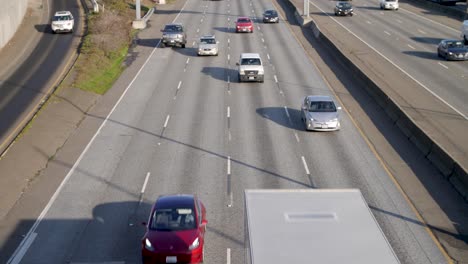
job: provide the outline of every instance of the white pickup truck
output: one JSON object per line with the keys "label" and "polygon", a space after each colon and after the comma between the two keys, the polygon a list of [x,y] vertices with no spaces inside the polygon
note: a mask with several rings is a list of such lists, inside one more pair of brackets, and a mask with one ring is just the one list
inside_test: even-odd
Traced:
{"label": "white pickup truck", "polygon": [[464,44],[467,45],[468,45],[468,20],[465,20],[462,25],[461,30],[461,37],[464,41]]}

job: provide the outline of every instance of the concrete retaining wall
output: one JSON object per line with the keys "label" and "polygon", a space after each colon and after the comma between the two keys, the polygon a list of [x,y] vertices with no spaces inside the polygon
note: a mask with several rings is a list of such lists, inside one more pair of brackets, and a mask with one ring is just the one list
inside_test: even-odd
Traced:
{"label": "concrete retaining wall", "polygon": [[28,0],[0,0],[0,49],[4,47],[13,36],[18,28],[21,24],[28,7]]}

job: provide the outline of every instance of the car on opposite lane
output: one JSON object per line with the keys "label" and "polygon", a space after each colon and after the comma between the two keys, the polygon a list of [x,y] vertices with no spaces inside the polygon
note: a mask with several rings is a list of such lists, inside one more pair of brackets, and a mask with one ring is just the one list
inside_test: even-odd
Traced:
{"label": "car on opposite lane", "polygon": [[279,18],[278,14],[276,10],[266,10],[263,14],[263,22],[266,23],[279,23]]}
{"label": "car on opposite lane", "polygon": [[462,40],[460,40],[446,39],[441,41],[438,46],[438,56],[441,57],[445,58],[447,60],[468,60],[468,46],[465,46]]}
{"label": "car on opposite lane", "polygon": [[179,23],[172,23],[170,24],[166,24],[164,28],[160,31],[163,33],[160,46],[163,48],[166,46],[179,46],[184,49],[187,41],[187,38],[183,24]]}
{"label": "car on opposite lane", "polygon": [[238,17],[235,23],[235,27],[236,33],[245,32],[253,33],[254,29],[253,25],[253,21],[248,17]]}
{"label": "car on opposite lane", "polygon": [[353,16],[354,12],[352,5],[348,2],[346,2],[340,1],[336,3],[334,10],[335,16],[346,16],[348,15]]}
{"label": "car on opposite lane", "polygon": [[142,258],[143,264],[156,263],[200,263],[204,261],[204,250],[205,234],[207,222],[205,207],[196,195],[178,194],[176,195],[166,195],[158,197],[151,211],[148,223],[144,223],[146,226],[146,232],[142,240]]}
{"label": "car on opposite lane", "polygon": [[219,41],[217,41],[215,36],[213,35],[205,35],[201,37],[199,41],[198,50],[197,54],[200,56],[205,55],[211,55],[218,56],[219,51],[218,46]]}
{"label": "car on opposite lane", "polygon": [[74,24],[74,18],[71,12],[69,11],[57,11],[55,13],[51,23],[51,28],[53,32],[53,33],[66,32],[73,32]]}
{"label": "car on opposite lane", "polygon": [[305,126],[306,130],[325,131],[333,131],[341,129],[341,122],[340,113],[341,107],[336,106],[335,102],[331,96],[326,96],[320,95],[316,96],[310,95],[305,97],[301,106],[301,119]]}

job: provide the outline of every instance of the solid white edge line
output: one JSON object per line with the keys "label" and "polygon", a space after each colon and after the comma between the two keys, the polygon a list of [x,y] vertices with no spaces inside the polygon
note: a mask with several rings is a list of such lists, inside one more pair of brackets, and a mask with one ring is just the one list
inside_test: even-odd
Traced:
{"label": "solid white edge line", "polygon": [[[85,155],[94,141],[97,137],[102,129],[106,124],[110,117],[118,106],[137,78],[140,74],[143,69],[151,58],[160,44],[160,40],[156,46],[138,71],[135,76],[124,91],[118,100],[104,120],[96,132],[78,158],[72,167],[54,193],[47,204],[42,211],[28,232],[23,240],[7,262],[8,264],[12,263],[11,261],[17,257],[15,256],[19,256],[18,253],[29,248],[29,246],[23,249],[26,245],[25,243],[31,236],[35,236],[35,231],[49,210],[51,206],[57,198],[59,194]],[[176,21],[185,7],[189,1],[186,1],[184,5],[181,9],[178,14],[173,21]],[[20,262],[22,257],[18,259],[18,263]]]}
{"label": "solid white edge line", "polygon": [[229,248],[227,248],[227,256],[226,260],[227,262],[225,263],[230,264],[231,262],[231,249]]}
{"label": "solid white edge line", "polygon": [[166,128],[169,120],[170,119],[170,115],[167,115],[165,122],[163,127]]}
{"label": "solid white edge line", "polygon": [[22,248],[11,262],[7,262],[9,263],[14,264],[19,264],[22,259],[26,253],[29,248],[32,244],[37,236],[37,233],[32,233],[27,239],[24,244]]}
{"label": "solid white edge line", "polygon": [[309,3],[313,4],[314,6],[329,17],[346,30],[351,34],[357,38],[382,57],[389,62],[398,69],[422,87],[431,94],[448,106],[454,111],[464,118],[466,120],[468,120],[468,117],[446,101],[415,78],[399,66],[389,59],[376,49],[361,38],[354,33],[333,17],[329,15],[322,9],[309,0]]}
{"label": "solid white edge line", "polygon": [[[142,71],[157,49],[161,41],[159,41],[156,46],[138,71],[135,76],[124,91],[118,100],[104,120],[96,132],[78,158],[72,167],[54,193],[47,204],[42,211],[28,232],[23,240],[7,262],[9,264],[10,264],[13,259],[15,259],[18,254],[18,252],[22,251],[25,244],[24,242],[28,240],[30,236],[34,233],[38,226],[41,222],[50,209],[52,205],[67,182],[89,149],[92,144],[100,133],[102,129],[107,123],[110,117],[118,106]],[[186,1],[184,5],[179,12],[179,14],[174,18],[175,22],[189,1]],[[21,259],[18,260],[21,261]]]}
{"label": "solid white edge line", "polygon": [[231,173],[231,160],[230,156],[228,156],[227,165],[227,174],[230,175]]}
{"label": "solid white edge line", "polygon": [[230,108],[228,105],[227,110],[227,118],[230,118]]}
{"label": "solid white edge line", "polygon": [[307,175],[310,175],[310,173],[306,162],[304,156],[301,157],[303,164],[303,165],[305,169]]}
{"label": "solid white edge line", "polygon": [[438,62],[438,64],[446,69],[449,69],[449,67],[445,65],[440,62]]}
{"label": "solid white edge line", "polygon": [[142,187],[141,192],[143,194],[145,192],[148,181],[150,176],[150,172],[147,172],[147,174],[145,178],[144,183]]}

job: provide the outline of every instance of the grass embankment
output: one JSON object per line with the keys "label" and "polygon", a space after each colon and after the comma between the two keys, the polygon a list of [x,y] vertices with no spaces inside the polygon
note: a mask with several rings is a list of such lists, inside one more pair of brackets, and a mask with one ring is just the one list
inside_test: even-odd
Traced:
{"label": "grass embankment", "polygon": [[[74,81],[74,86],[81,89],[99,94],[103,94],[110,88],[120,75],[124,68],[123,64],[135,33],[131,26],[132,21],[135,16],[135,7],[134,0],[104,0],[99,2],[104,4],[105,10],[95,14],[90,14],[87,18],[88,33],[84,38],[80,51],[80,56],[76,64],[76,73]],[[151,4],[151,1],[145,0],[141,0],[141,14],[146,13],[149,9],[144,4]]]}

